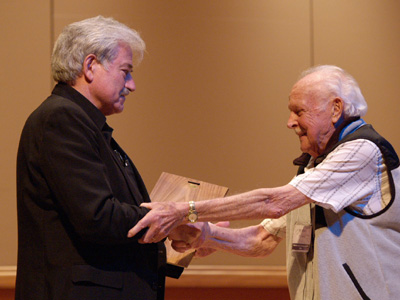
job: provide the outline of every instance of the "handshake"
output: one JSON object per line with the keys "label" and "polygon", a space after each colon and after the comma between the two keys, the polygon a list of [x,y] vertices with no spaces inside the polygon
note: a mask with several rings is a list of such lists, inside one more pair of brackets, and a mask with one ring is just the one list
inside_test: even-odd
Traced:
{"label": "handshake", "polygon": [[215,231],[215,227],[225,227],[225,228],[229,227],[229,222],[228,221],[224,222],[219,222],[215,224],[207,222],[201,222],[192,224],[188,224],[180,225],[171,231],[167,238],[171,241],[171,246],[176,252],[183,253],[190,250],[195,250],[195,257],[204,257],[209,255],[216,251],[218,247],[217,247],[216,243],[219,239],[213,232]]}
{"label": "handshake", "polygon": [[[185,178],[167,173],[163,173],[151,196],[153,202],[142,203],[141,207],[149,209],[148,213],[128,231],[127,237],[132,238],[140,232],[145,231],[139,239],[139,243],[156,243],[168,238],[171,248],[180,254],[190,250],[195,250],[195,257],[204,257],[218,250],[229,252],[237,255],[249,257],[261,257],[269,255],[284,237],[279,236],[274,232],[284,232],[284,230],[270,230],[264,227],[264,222],[260,224],[241,228],[229,228],[229,220],[255,219],[266,218],[278,218],[282,212],[282,195],[288,195],[288,199],[295,200],[294,193],[298,191],[288,184],[280,188],[270,189],[259,189],[231,196],[224,197],[228,189],[202,182],[199,184]],[[172,197],[184,201],[170,201]],[[285,225],[285,219],[282,218],[280,224]],[[197,201],[195,209],[193,201]],[[192,215],[194,209],[195,216]]]}
{"label": "handshake", "polygon": [[[195,257],[204,257],[215,252],[220,250],[242,256],[249,257],[263,257],[271,254],[283,238],[271,232],[265,228],[264,221],[256,225],[240,228],[229,228],[230,223],[226,221],[214,223],[206,222],[189,223],[187,219],[187,203],[179,203],[166,202],[162,203],[152,202],[141,205],[150,209],[149,213],[142,219],[129,232],[127,237],[132,237],[142,230],[147,228],[147,230],[139,240],[140,243],[153,243],[161,241],[166,237],[171,241],[171,247],[177,252],[182,253],[194,249],[195,250]],[[208,206],[207,209],[200,209],[199,218],[205,218],[203,212],[211,211],[212,206]],[[207,200],[199,202],[202,204],[212,203],[216,200]],[[227,207],[230,205],[225,202],[221,207]],[[210,217],[211,221],[215,222],[215,219]],[[233,211],[228,209],[224,209],[224,211]]]}

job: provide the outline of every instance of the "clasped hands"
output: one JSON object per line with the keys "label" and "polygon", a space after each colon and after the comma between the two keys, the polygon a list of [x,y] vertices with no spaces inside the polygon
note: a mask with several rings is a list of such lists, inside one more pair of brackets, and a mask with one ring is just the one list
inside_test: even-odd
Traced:
{"label": "clasped hands", "polygon": [[[188,224],[180,225],[176,228],[172,230],[168,236],[168,239],[171,240],[171,245],[174,250],[182,253],[187,251],[191,249],[202,249],[202,246],[206,240],[210,230],[207,222],[202,222],[194,224]],[[199,250],[199,252],[204,252],[204,250]],[[198,255],[197,250],[195,255]]]}
{"label": "clasped hands", "polygon": [[[174,250],[181,253],[185,252],[191,249],[196,249],[195,256],[198,257],[203,257],[211,254],[217,250],[209,247],[209,242],[212,238],[212,234],[210,228],[210,223],[206,222],[198,222],[200,223],[180,225],[176,229],[172,230],[168,237],[171,241],[171,245]],[[228,227],[230,222],[220,222],[214,225],[221,227]]]}
{"label": "clasped hands", "polygon": [[[172,241],[171,246],[178,252],[184,252],[191,249],[196,249],[196,256],[200,257],[208,255],[216,250],[207,247],[209,241],[212,237],[209,222],[202,222],[185,224],[185,220],[187,213],[187,203],[171,202],[151,202],[149,203],[142,203],[142,206],[150,209],[146,216],[135,225],[128,233],[128,237],[132,237],[142,230],[148,228],[146,232],[139,241],[141,243],[153,243],[158,242],[167,237]],[[228,227],[230,222],[222,222],[215,224],[220,227]]]}

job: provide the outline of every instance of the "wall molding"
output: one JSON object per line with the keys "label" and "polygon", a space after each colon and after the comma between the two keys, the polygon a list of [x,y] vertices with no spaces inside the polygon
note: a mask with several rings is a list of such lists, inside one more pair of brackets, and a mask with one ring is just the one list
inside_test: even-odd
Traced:
{"label": "wall molding", "polygon": [[0,289],[13,289],[15,286],[16,270],[16,266],[0,266]]}
{"label": "wall molding", "polygon": [[[166,287],[200,287],[217,288],[230,287],[253,288],[287,288],[287,283],[286,270],[285,266],[264,266],[242,265],[190,265],[183,273],[179,279],[167,278]],[[16,266],[0,266],[0,289],[13,289],[15,286]]]}
{"label": "wall molding", "polygon": [[167,287],[227,287],[262,288],[268,287],[281,288],[287,288],[286,266],[268,266],[238,265],[190,265],[183,273],[179,279],[167,278]]}

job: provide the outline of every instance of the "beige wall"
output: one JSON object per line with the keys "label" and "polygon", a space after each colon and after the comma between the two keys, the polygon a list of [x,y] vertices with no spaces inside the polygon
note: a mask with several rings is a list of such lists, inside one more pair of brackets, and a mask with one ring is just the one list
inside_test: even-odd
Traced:
{"label": "beige wall", "polygon": [[50,71],[49,67],[50,43],[50,8],[49,1],[3,0],[0,4],[0,34],[1,38],[0,55],[0,111],[1,145],[0,168],[0,196],[0,265],[16,265],[17,233],[16,217],[15,165],[18,142],[21,130],[27,116],[50,91]]}
{"label": "beige wall", "polygon": [[[288,115],[287,96],[300,71],[313,64],[336,64],[350,71],[358,80],[370,107],[366,120],[370,122],[400,150],[400,134],[396,128],[399,109],[396,97],[399,93],[400,41],[400,21],[395,14],[399,11],[400,2],[392,0],[337,0],[285,0],[218,1],[138,0],[47,1],[7,0],[0,3],[0,21],[3,44],[1,48],[1,117],[3,149],[0,172],[2,199],[0,206],[0,265],[16,265],[15,159],[19,133],[27,116],[50,92],[49,58],[52,39],[70,22],[97,15],[112,16],[140,31],[147,44],[147,53],[143,62],[134,74],[138,90],[128,98],[124,114],[110,117],[109,122],[115,129],[115,136],[135,162],[151,190],[161,172],[166,171],[230,187],[231,194],[259,187],[267,187],[286,184],[294,175],[295,169],[291,164],[292,158],[299,154],[297,139],[285,126]],[[247,259],[221,253],[202,260],[195,260],[196,264],[250,264],[284,265],[284,244],[271,257],[264,259]],[[249,222],[236,222],[232,226],[241,226]]]}
{"label": "beige wall", "polygon": [[400,152],[400,140],[399,125],[400,106],[397,98],[400,93],[400,20],[398,16],[400,9],[400,1],[392,0],[377,1],[371,0],[332,1],[327,0],[314,1],[315,5],[314,11],[315,15],[314,26],[315,30],[314,59],[316,64],[328,63],[340,65],[354,75],[358,82],[369,105],[369,110],[365,120],[370,123],[390,141],[398,152]]}

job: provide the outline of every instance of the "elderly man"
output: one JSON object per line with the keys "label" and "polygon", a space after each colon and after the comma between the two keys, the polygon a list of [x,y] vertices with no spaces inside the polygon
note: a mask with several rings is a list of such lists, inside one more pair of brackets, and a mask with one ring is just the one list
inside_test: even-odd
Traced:
{"label": "elderly man", "polygon": [[99,16],[71,24],[64,28],[55,44],[52,57],[52,72],[54,80],[58,82],[51,94],[29,117],[22,132],[17,158],[18,244],[18,264],[16,286],[16,299],[43,300],[77,299],[82,300],[114,299],[157,300],[164,299],[165,248],[163,242],[146,245],[138,243],[138,239],[127,239],[127,231],[149,211],[141,203],[150,201],[144,184],[133,163],[112,137],[112,128],[107,125],[106,116],[122,112],[126,96],[136,88],[131,74],[133,67],[141,61],[145,45],[137,32],[112,19]]}
{"label": "elderly man", "polygon": [[[259,189],[221,199],[213,199],[202,202],[169,204],[153,203],[143,205],[153,210],[130,231],[130,236],[146,227],[150,227],[141,242],[158,241],[169,232],[176,249],[183,251],[189,247],[200,248],[200,253],[212,249],[221,249],[242,255],[253,256],[268,255],[285,236],[287,245],[287,264],[289,288],[292,299],[397,299],[400,292],[398,281],[400,277],[400,269],[397,263],[400,257],[400,210],[399,187],[400,183],[399,160],[392,146],[360,118],[367,112],[367,105],[354,78],[343,70],[335,66],[319,66],[306,71],[292,89],[289,99],[290,115],[287,126],[298,134],[303,155],[294,161],[299,167],[298,175],[285,186]],[[209,223],[195,225],[203,231],[197,238],[183,236],[183,230],[170,230],[187,222],[247,219],[268,218],[259,225],[240,229],[223,228]]]}

